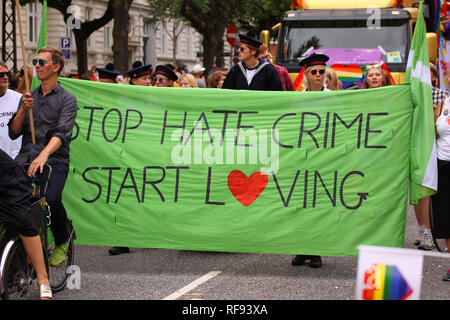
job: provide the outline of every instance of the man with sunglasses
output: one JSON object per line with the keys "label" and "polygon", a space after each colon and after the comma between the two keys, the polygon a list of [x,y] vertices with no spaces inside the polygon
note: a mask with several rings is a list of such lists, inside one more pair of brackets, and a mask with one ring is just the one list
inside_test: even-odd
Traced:
{"label": "man with sunglasses", "polygon": [[239,37],[238,58],[240,62],[231,68],[222,86],[222,89],[257,90],[283,91],[283,87],[276,70],[272,64],[268,62],[258,58],[262,42],[250,34],[244,35],[240,33]]}
{"label": "man with sunglasses", "polygon": [[7,65],[3,62],[0,62],[0,148],[7,153],[10,157],[14,159],[19,152],[21,145],[22,140],[21,138],[14,140],[10,139],[8,133],[8,123],[10,119],[17,110],[22,95],[21,94],[9,89],[9,74]]}
{"label": "man with sunglasses", "polygon": [[178,80],[178,77],[174,71],[172,65],[160,65],[156,66],[155,71],[156,76],[155,77],[156,87],[173,87],[174,83],[174,82]]}
{"label": "man with sunglasses", "polygon": [[323,54],[318,54],[314,53],[299,62],[299,64],[304,72],[303,82],[304,90],[302,91],[329,91],[325,85],[325,81],[326,63],[329,59],[329,57]]}
{"label": "man with sunglasses", "polygon": [[[8,123],[10,138],[16,139],[22,135],[22,145],[20,151],[15,160],[19,163],[31,163],[27,172],[30,177],[37,172],[43,173],[43,166],[47,163],[53,168],[45,196],[52,213],[51,231],[54,237],[56,246],[49,260],[50,266],[58,266],[65,262],[69,236],[67,225],[67,214],[62,201],[62,193],[68,175],[69,165],[70,141],[78,109],[76,97],[63,88],[58,81],[58,75],[64,67],[64,56],[60,50],[53,48],[41,48],[38,53],[37,58],[33,60],[37,76],[41,82],[40,86],[24,94],[17,111]],[[32,140],[29,110],[32,110],[34,124],[35,144]]]}

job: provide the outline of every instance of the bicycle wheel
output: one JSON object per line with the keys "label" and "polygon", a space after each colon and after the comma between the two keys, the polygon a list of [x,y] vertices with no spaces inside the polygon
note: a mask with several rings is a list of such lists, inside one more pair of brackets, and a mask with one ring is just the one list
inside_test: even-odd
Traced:
{"label": "bicycle wheel", "polygon": [[[3,272],[4,277],[3,281],[4,289],[5,290],[2,296],[3,300],[39,300],[40,296],[37,276],[33,265],[27,255],[24,246],[20,240],[16,240],[12,246],[7,258],[6,259]],[[47,268],[47,260],[44,254],[44,259]]]}
{"label": "bicycle wheel", "polygon": [[[68,280],[69,275],[68,270],[69,266],[73,265],[74,261],[74,245],[75,233],[72,224],[69,219],[67,226],[70,235],[66,258],[64,262],[60,265],[55,267],[49,266],[49,281],[53,292],[57,292],[62,291],[65,287]],[[48,248],[48,256],[50,257],[53,252],[55,245],[53,237],[49,237]]]}
{"label": "bicycle wheel", "polygon": [[[447,252],[447,248],[446,241],[445,239],[435,238],[434,233],[433,235],[433,239],[436,249],[440,252]],[[432,202],[430,199],[430,208],[429,212],[430,216],[430,220],[431,230],[433,230],[433,211]]]}

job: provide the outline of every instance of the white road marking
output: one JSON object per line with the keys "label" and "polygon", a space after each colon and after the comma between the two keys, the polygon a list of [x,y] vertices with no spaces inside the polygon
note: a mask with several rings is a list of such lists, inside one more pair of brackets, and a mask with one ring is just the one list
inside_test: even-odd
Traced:
{"label": "white road marking", "polygon": [[221,273],[221,271],[212,271],[197,279],[186,286],[180,289],[168,296],[162,299],[163,300],[174,300],[186,293],[197,287],[207,281]]}

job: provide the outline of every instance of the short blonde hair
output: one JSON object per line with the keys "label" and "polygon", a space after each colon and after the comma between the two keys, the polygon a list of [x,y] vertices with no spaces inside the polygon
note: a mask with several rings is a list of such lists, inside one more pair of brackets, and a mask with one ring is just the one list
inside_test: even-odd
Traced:
{"label": "short blonde hair", "polygon": [[179,81],[180,87],[183,80],[186,80],[189,85],[194,88],[196,88],[198,87],[197,82],[192,74],[186,73],[185,73],[181,75]]}

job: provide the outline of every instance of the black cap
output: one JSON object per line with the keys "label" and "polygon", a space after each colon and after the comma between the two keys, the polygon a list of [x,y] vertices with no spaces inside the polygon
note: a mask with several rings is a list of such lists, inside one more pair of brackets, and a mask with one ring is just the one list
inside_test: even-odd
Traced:
{"label": "black cap", "polygon": [[140,61],[135,61],[132,66],[132,69],[131,69],[125,73],[132,79],[135,78],[138,78],[142,76],[150,75],[151,71],[151,64],[145,65]]}
{"label": "black cap", "polygon": [[100,78],[115,79],[119,75],[121,75],[120,71],[114,69],[114,65],[112,63],[108,63],[105,67],[106,68],[97,68],[98,73]]}
{"label": "black cap", "polygon": [[311,55],[304,59],[299,62],[299,65],[306,68],[318,65],[321,65],[326,66],[326,63],[329,59],[329,57],[323,54],[312,53]]}
{"label": "black cap", "polygon": [[160,74],[165,76],[169,79],[174,81],[178,80],[178,76],[176,74],[170,67],[163,65],[158,65],[155,70],[156,72],[156,74]]}
{"label": "black cap", "polygon": [[239,43],[244,43],[252,46],[258,48],[262,45],[262,42],[255,37],[250,34],[245,35],[243,34],[239,34]]}

